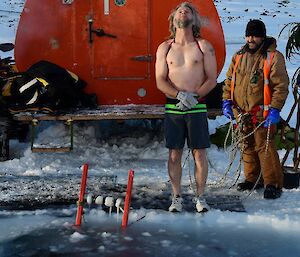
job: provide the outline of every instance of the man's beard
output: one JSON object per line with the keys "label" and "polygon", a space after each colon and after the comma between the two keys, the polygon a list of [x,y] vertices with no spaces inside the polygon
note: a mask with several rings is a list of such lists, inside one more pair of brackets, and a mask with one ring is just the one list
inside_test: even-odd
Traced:
{"label": "man's beard", "polygon": [[251,48],[250,49],[249,44],[247,41],[246,45],[247,45],[246,49],[249,53],[253,54],[257,52],[257,50],[261,47],[262,43],[260,44],[256,44],[256,47],[255,48]]}
{"label": "man's beard", "polygon": [[188,27],[193,23],[193,19],[191,19],[179,20],[175,19],[175,22],[178,28],[183,29]]}

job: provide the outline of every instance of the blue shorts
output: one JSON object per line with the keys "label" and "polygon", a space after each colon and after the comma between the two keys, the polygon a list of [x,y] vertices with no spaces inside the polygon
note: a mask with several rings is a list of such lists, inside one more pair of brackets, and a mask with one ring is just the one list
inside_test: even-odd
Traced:
{"label": "blue shorts", "polygon": [[208,130],[207,112],[201,112],[197,113],[175,114],[165,113],[165,131],[166,147],[170,149],[183,149],[185,143],[186,138],[187,140],[187,144],[190,149],[202,149],[210,147],[210,138]]}

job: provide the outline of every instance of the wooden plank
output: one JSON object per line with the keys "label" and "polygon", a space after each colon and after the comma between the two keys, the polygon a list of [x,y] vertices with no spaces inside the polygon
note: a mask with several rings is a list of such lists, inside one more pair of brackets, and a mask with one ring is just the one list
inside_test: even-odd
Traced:
{"label": "wooden plank", "polygon": [[[13,118],[18,121],[30,122],[34,119],[41,121],[65,121],[69,120],[78,121],[105,120],[121,120],[144,119],[163,119],[165,110],[163,105],[111,105],[107,106],[103,105],[96,109],[91,110],[87,109],[79,109],[72,112],[62,112],[50,114],[46,113],[36,112],[25,112],[17,113],[13,114]],[[208,117],[215,117],[222,114],[221,109],[209,109],[208,112]]]}
{"label": "wooden plank", "polygon": [[32,150],[32,152],[39,153],[45,153],[62,152],[69,152],[73,149],[70,147],[55,147],[57,148],[53,147],[34,147],[30,150]]}

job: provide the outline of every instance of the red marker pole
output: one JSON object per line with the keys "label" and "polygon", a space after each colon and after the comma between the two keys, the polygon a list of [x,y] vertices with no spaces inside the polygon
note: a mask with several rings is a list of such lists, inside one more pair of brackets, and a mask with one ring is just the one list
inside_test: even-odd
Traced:
{"label": "red marker pole", "polygon": [[83,165],[82,178],[80,192],[79,199],[77,202],[77,212],[75,225],[78,226],[82,225],[81,224],[83,212],[84,198],[86,187],[87,176],[88,170],[88,164],[85,164]]}
{"label": "red marker pole", "polygon": [[133,184],[134,172],[133,170],[130,170],[128,176],[128,182],[126,194],[124,208],[124,212],[122,220],[122,229],[125,229],[127,227],[128,223],[128,219],[130,206],[131,200],[132,188]]}

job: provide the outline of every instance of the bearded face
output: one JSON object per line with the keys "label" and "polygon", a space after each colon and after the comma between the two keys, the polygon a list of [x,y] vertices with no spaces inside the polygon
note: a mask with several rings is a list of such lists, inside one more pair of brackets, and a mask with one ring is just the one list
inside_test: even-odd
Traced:
{"label": "bearded face", "polygon": [[190,8],[186,7],[180,7],[176,12],[174,18],[174,25],[176,28],[183,29],[190,27],[194,22],[192,10]]}
{"label": "bearded face", "polygon": [[252,36],[248,36],[247,38],[246,36],[246,41],[249,51],[249,52],[254,53],[259,49],[263,42],[264,38],[260,37]]}
{"label": "bearded face", "polygon": [[182,19],[180,20],[174,19],[175,25],[177,28],[183,29],[188,27],[193,23],[193,19],[188,19],[182,20]]}

